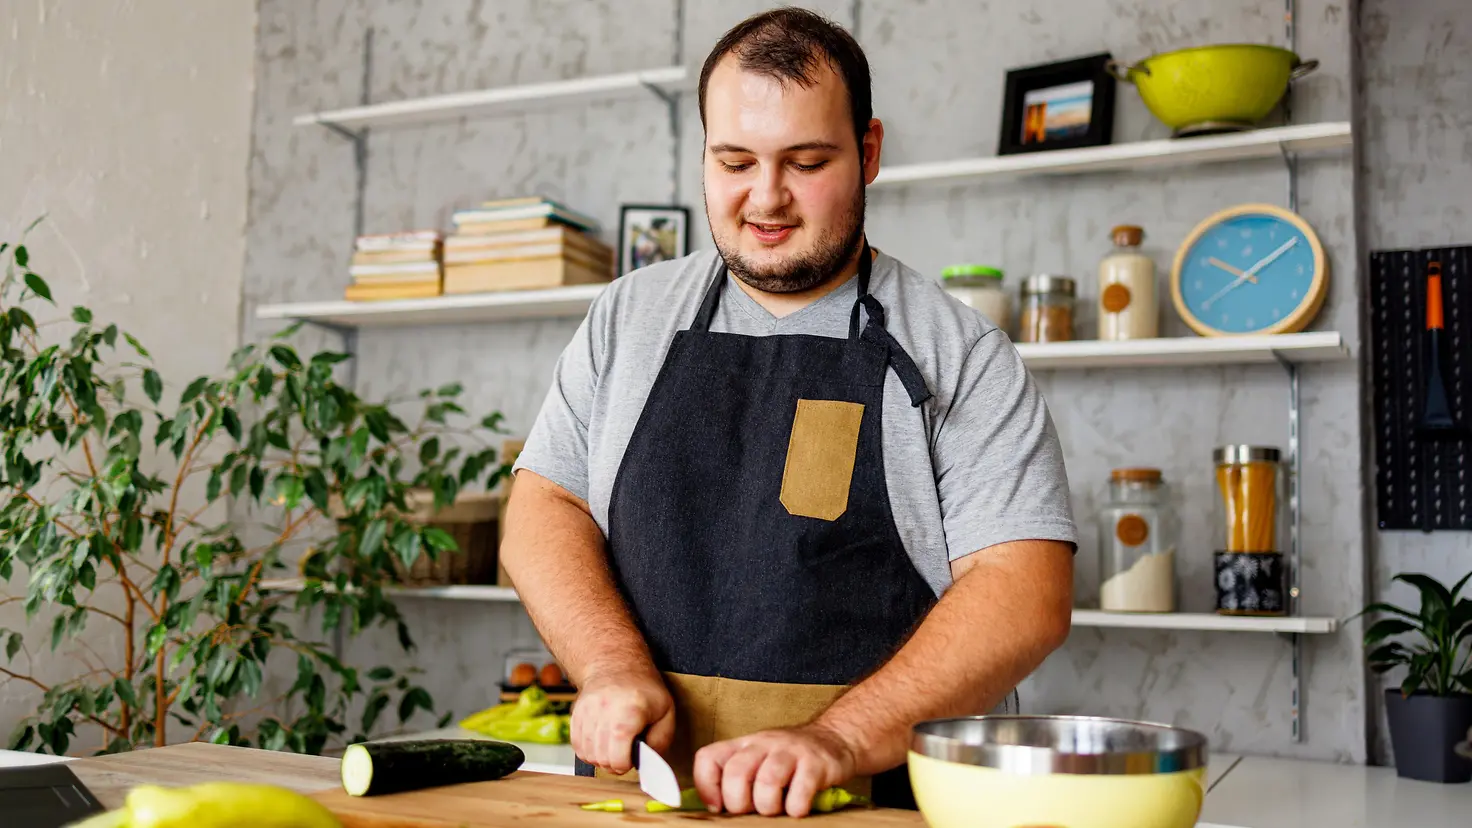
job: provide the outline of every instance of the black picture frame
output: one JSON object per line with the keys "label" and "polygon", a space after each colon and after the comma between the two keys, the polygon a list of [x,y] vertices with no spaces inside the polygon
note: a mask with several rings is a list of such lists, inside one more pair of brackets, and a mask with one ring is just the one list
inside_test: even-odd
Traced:
{"label": "black picture frame", "polygon": [[[1004,105],[997,154],[1007,155],[1107,145],[1112,142],[1117,79],[1107,70],[1112,54],[1103,52],[1058,62],[1017,68],[1007,71],[1004,88]],[[1044,97],[1051,89],[1066,92],[1069,86],[1092,83],[1087,127],[1053,139],[1047,137],[1046,100],[1031,104],[1027,100],[1029,93]],[[1024,136],[1024,120],[1030,117],[1041,119],[1041,123],[1035,122],[1028,131],[1041,134],[1030,138]],[[1029,107],[1042,106],[1029,113]]]}
{"label": "black picture frame", "polygon": [[690,209],[680,205],[658,204],[623,204],[620,208],[620,216],[617,243],[618,268],[617,275],[622,276],[635,269],[654,262],[645,257],[636,255],[635,248],[630,236],[635,224],[642,226],[654,219],[674,220],[676,236],[671,250],[663,250],[655,261],[684,257],[690,253]]}

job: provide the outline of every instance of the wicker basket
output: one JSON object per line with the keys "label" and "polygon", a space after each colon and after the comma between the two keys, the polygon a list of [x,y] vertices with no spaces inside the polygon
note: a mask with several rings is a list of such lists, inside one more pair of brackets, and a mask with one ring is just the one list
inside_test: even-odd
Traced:
{"label": "wicker basket", "polygon": [[406,516],[407,520],[440,528],[454,538],[459,551],[451,553],[440,553],[437,560],[431,558],[427,550],[423,550],[411,568],[394,559],[394,568],[399,583],[410,586],[487,585],[496,583],[498,538],[497,528],[500,498],[496,493],[479,492],[459,494],[453,505],[437,512],[433,511],[433,497],[427,492],[414,492],[409,499],[409,504],[415,511]]}

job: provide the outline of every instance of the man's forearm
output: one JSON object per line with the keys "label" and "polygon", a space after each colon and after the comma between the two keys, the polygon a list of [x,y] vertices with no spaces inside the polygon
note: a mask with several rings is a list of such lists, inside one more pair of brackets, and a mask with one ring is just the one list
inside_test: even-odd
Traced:
{"label": "man's forearm", "polygon": [[656,671],[646,645],[617,590],[608,565],[602,533],[584,503],[541,476],[522,469],[518,474],[506,515],[507,527],[500,551],[501,560],[536,628],[574,684],[583,685],[589,677],[605,671]]}
{"label": "man's forearm", "polygon": [[1072,552],[1062,543],[1027,541],[979,553],[964,568],[952,586],[901,649],[880,669],[845,694],[814,722],[831,731],[854,749],[855,775],[870,775],[901,763],[905,757],[913,724],[927,719],[983,713],[993,708],[1067,638],[1072,604]]}

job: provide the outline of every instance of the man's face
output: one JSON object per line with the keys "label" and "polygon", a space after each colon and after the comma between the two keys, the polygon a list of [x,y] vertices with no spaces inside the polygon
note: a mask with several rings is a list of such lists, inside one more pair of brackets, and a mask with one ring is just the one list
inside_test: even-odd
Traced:
{"label": "man's face", "polygon": [[856,253],[863,229],[864,187],[876,175],[882,128],[875,120],[862,148],[855,139],[844,80],[826,62],[820,63],[817,82],[809,87],[742,70],[734,53],[721,60],[708,79],[705,108],[706,140],[703,175],[707,213],[715,244],[733,274],[758,290],[779,293],[802,291],[816,286],[834,276]]}

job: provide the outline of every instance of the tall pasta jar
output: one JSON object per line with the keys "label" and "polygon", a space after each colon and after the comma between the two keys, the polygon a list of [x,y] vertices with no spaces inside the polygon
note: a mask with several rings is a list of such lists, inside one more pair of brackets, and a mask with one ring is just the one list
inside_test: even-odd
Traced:
{"label": "tall pasta jar", "polygon": [[1100,610],[1119,612],[1172,612],[1176,610],[1178,593],[1175,560],[1178,527],[1160,470],[1153,468],[1118,468],[1111,472],[1106,495],[1098,513],[1100,569]]}
{"label": "tall pasta jar", "polygon": [[944,290],[979,312],[995,325],[1005,331],[1010,330],[1010,304],[1003,288],[1004,273],[1000,269],[982,265],[961,264],[947,267],[942,271]]}
{"label": "tall pasta jar", "polygon": [[1062,275],[1039,274],[1027,278],[1021,286],[1021,316],[1018,340],[1031,343],[1069,341],[1074,338],[1074,314],[1076,283],[1074,279]]}
{"label": "tall pasta jar", "polygon": [[1288,545],[1287,472],[1278,449],[1270,446],[1226,445],[1212,451],[1218,495],[1213,501],[1216,608],[1219,614],[1276,616],[1288,614],[1287,569],[1283,554]]}

